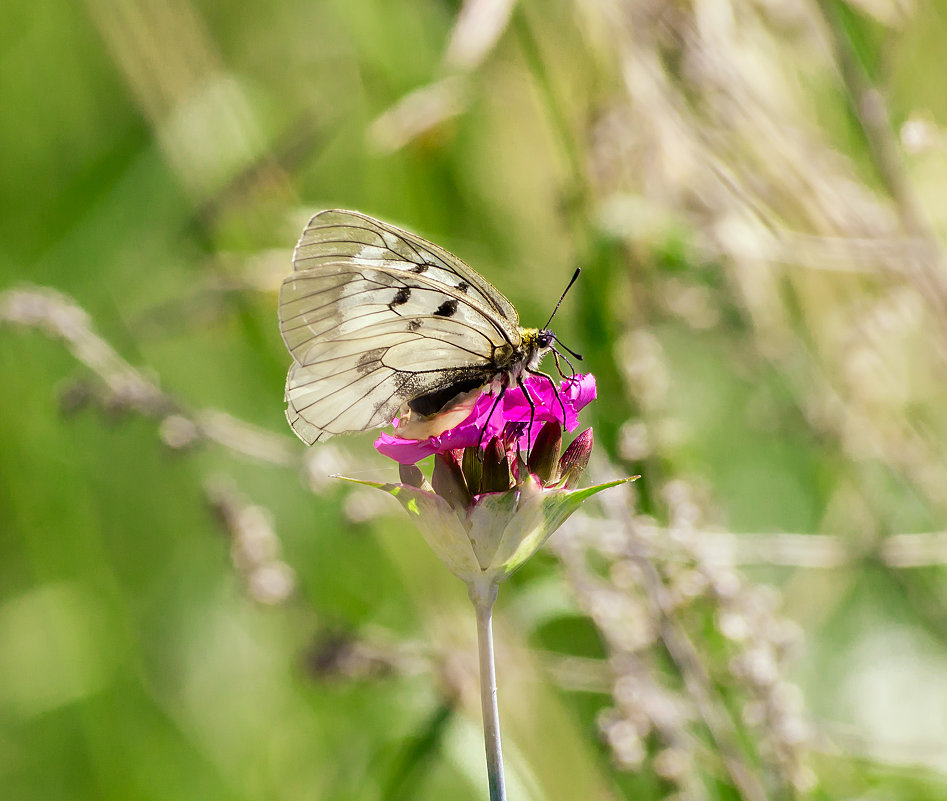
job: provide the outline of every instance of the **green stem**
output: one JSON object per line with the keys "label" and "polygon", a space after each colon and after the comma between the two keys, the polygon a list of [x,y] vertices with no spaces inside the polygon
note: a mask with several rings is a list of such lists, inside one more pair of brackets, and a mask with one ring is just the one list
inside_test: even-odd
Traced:
{"label": "green stem", "polygon": [[485,584],[471,583],[469,587],[470,597],[476,611],[478,631],[478,643],[481,697],[484,737],[490,796],[490,801],[506,801],[506,793],[503,769],[497,695],[492,627],[492,612],[498,589],[496,583],[491,581]]}

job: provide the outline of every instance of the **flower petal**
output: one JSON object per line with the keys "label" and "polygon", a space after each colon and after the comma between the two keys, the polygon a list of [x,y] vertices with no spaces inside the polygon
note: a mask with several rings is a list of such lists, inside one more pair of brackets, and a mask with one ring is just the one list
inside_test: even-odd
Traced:
{"label": "flower petal", "polygon": [[500,404],[496,404],[496,396],[483,394],[477,401],[470,415],[459,425],[440,434],[423,440],[408,440],[386,433],[381,434],[375,443],[376,450],[402,464],[411,464],[434,454],[482,444],[501,434],[508,422],[524,422],[533,419],[533,426],[520,437],[518,447],[524,450],[536,441],[543,423],[557,420],[570,432],[578,425],[578,412],[596,397],[595,377],[590,373],[563,380],[557,385],[544,376],[528,374],[523,379],[535,407],[534,415],[526,397],[519,387],[508,388]]}

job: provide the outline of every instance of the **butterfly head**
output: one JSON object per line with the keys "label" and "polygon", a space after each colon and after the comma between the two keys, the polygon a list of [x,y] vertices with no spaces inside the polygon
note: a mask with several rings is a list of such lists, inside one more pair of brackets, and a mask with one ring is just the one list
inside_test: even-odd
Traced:
{"label": "butterfly head", "polygon": [[525,368],[530,371],[535,371],[546,354],[550,351],[555,340],[555,336],[550,329],[520,328],[519,332],[522,340],[522,357]]}

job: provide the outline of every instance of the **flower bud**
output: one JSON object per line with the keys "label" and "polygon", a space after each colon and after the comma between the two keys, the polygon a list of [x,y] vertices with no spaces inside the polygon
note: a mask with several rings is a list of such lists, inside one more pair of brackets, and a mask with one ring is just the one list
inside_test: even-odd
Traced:
{"label": "flower bud", "polygon": [[485,451],[482,471],[481,492],[502,492],[508,490],[511,485],[511,477],[510,468],[505,449],[498,438],[494,437],[488,444]]}
{"label": "flower bud", "polygon": [[431,482],[434,492],[446,500],[455,509],[460,511],[465,510],[471,500],[471,495],[461,468],[452,452],[435,454],[434,467]]}
{"label": "flower bud", "polygon": [[565,489],[574,489],[578,484],[588,464],[592,450],[593,444],[592,428],[589,428],[578,435],[566,449],[559,461],[559,475]]}
{"label": "flower bud", "polygon": [[483,475],[483,459],[479,447],[468,447],[463,450],[462,465],[462,470],[468,487],[471,493],[475,495],[481,491],[481,487]]}
{"label": "flower bud", "polygon": [[399,476],[402,483],[417,488],[421,488],[425,480],[422,471],[414,464],[399,464]]}
{"label": "flower bud", "polygon": [[549,421],[544,424],[528,457],[528,471],[537,476],[543,485],[551,484],[556,480],[557,468],[557,462],[562,442],[562,428],[558,421]]}

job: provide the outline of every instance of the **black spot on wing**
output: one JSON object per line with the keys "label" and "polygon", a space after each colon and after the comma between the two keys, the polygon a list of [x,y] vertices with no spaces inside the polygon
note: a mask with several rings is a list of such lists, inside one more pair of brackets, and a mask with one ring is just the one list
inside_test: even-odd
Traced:
{"label": "black spot on wing", "polygon": [[387,348],[376,348],[364,352],[360,355],[356,364],[356,372],[360,375],[364,375],[373,372],[377,367],[381,359]]}
{"label": "black spot on wing", "polygon": [[458,303],[456,299],[449,299],[441,304],[434,313],[435,316],[451,317],[457,312]]}
{"label": "black spot on wing", "polygon": [[428,270],[432,266],[437,266],[426,263],[422,263],[415,266],[411,268],[411,272],[418,274],[422,274]]}
{"label": "black spot on wing", "polygon": [[389,307],[393,307],[407,303],[411,294],[409,287],[401,287],[398,291],[395,296],[389,304]]}
{"label": "black spot on wing", "polygon": [[463,293],[468,293],[466,292],[470,289],[470,285],[467,281],[463,280],[456,286],[457,290]]}
{"label": "black spot on wing", "polygon": [[422,326],[422,321],[416,318],[412,319],[408,322],[408,329],[411,331],[415,331],[419,330]]}

